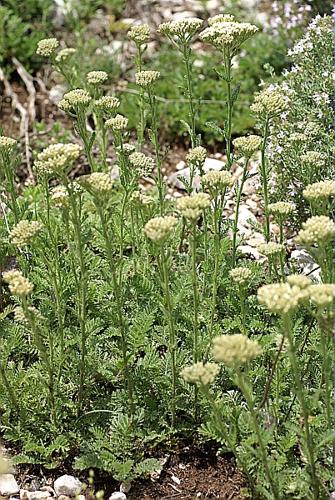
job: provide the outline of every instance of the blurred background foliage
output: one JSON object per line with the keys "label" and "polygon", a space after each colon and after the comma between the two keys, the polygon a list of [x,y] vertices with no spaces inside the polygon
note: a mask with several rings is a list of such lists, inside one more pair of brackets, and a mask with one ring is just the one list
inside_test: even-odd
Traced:
{"label": "blurred background foliage", "polygon": [[[128,116],[132,127],[136,127],[138,113],[136,96],[130,82],[134,80],[134,61],[128,54],[127,63],[122,65],[117,53],[122,52],[122,61],[127,50],[127,30],[133,19],[146,22],[141,16],[140,2],[117,0],[3,0],[0,9],[0,64],[10,78],[15,80],[16,76],[12,62],[14,55],[31,74],[37,73],[44,62],[35,55],[36,43],[44,37],[55,36],[66,46],[76,46],[80,55],[80,65],[83,76],[90,70],[104,70],[110,73],[110,87],[122,93],[122,112]],[[247,0],[227,0],[217,12],[225,11],[234,14],[238,20],[255,22],[262,31],[247,44],[241,57],[235,60],[235,85],[240,89],[233,119],[233,132],[238,135],[253,128],[254,123],[249,111],[249,105],[260,84],[269,81],[273,75],[280,75],[283,69],[291,67],[287,51],[294,41],[300,37],[304,28],[316,13],[331,14],[332,4],[330,0],[289,1]],[[160,98],[162,139],[184,144],[185,131],[178,117],[185,116],[186,107],[179,89],[183,79],[183,63],[166,39],[158,37],[152,25],[152,33],[157,43],[145,66],[159,70],[162,76],[156,91]],[[219,147],[217,134],[205,124],[212,121],[222,126],[225,95],[215,70],[220,64],[219,57],[205,47],[194,51],[195,76],[194,81],[195,95],[206,102],[199,103],[199,131],[206,142],[214,148]],[[195,14],[207,18],[208,0],[197,0],[200,8]],[[47,82],[49,88],[56,83],[51,80]],[[155,11],[160,12],[156,4]]]}

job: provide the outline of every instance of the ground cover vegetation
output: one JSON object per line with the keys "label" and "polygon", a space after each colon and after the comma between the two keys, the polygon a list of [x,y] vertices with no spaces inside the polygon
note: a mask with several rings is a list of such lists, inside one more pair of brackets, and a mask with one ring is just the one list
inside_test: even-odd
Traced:
{"label": "ground cover vegetation", "polygon": [[[329,499],[332,475],[332,374],[333,354],[332,333],[334,288],[333,253],[335,226],[332,217],[334,190],[332,158],[334,154],[333,115],[330,101],[332,90],[332,39],[331,18],[317,16],[289,53],[294,65],[275,79],[249,98],[251,106],[245,111],[253,121],[254,134],[233,137],[234,110],[239,104],[238,78],[233,66],[234,56],[242,57],[244,44],[260,36],[258,25],[238,21],[232,14],[220,14],[205,21],[194,17],[162,23],[157,30],[173,48],[182,68],[181,90],[188,109],[178,116],[190,146],[185,159],[191,175],[183,180],[186,194],[176,199],[167,196],[167,186],[162,171],[166,155],[160,139],[159,83],[164,77],[146,54],[152,33],[147,25],[134,25],[127,33],[134,48],[136,69],[130,77],[137,95],[131,118],[124,113],[121,96],[109,93],[108,73],[99,67],[82,75],[76,46],[64,48],[56,37],[40,39],[35,52],[63,78],[68,88],[58,105],[71,121],[78,141],[49,142],[34,152],[34,184],[25,186],[17,197],[16,174],[21,162],[21,145],[14,137],[0,136],[0,160],[2,180],[1,257],[2,275],[1,288],[0,401],[2,433],[6,442],[17,445],[16,463],[40,464],[54,469],[66,460],[79,470],[94,468],[108,472],[119,481],[128,481],[156,470],[160,451],[185,438],[218,444],[218,453],[232,453],[246,478],[245,498],[284,499]],[[204,171],[207,149],[198,123],[202,104],[195,92],[194,40],[200,41],[215,56],[217,83],[226,99],[219,112],[225,119],[207,124],[224,143],[226,161],[223,169]],[[263,233],[260,263],[241,254],[242,235],[239,230],[239,211],[245,183],[251,177],[250,162],[257,162],[263,214],[254,229]],[[292,244],[304,249],[314,262],[314,272],[309,277],[289,254]],[[76,176],[75,167],[84,157],[89,167],[88,175]],[[108,157],[111,142],[118,174],[110,175]],[[227,196],[232,191],[235,197],[234,213],[228,217]],[[242,175],[232,175],[238,164]],[[197,188],[193,181],[196,176],[201,180]]]}

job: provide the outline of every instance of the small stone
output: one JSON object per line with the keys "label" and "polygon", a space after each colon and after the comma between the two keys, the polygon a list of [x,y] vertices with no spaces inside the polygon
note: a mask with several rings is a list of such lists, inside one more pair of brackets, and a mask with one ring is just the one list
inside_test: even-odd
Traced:
{"label": "small stone", "polygon": [[127,500],[127,498],[125,494],[119,491],[117,492],[112,493],[112,494],[109,498],[109,500]]}
{"label": "small stone", "polygon": [[49,492],[52,496],[56,496],[55,495],[54,489],[50,486],[46,485],[42,487],[41,486],[40,490],[43,491]]}
{"label": "small stone", "polygon": [[58,495],[58,500],[71,500],[69,496],[64,495],[60,495],[59,497]]}
{"label": "small stone", "polygon": [[24,489],[20,489],[20,500],[28,500],[28,497],[29,491],[28,491]]}
{"label": "small stone", "polygon": [[14,474],[1,474],[0,477],[0,496],[8,496],[13,495],[19,492],[19,488],[18,484],[13,475]]}
{"label": "small stone", "polygon": [[76,500],[86,500],[84,495],[78,495],[76,498]]}
{"label": "small stone", "polygon": [[132,486],[132,485],[131,481],[124,481],[126,482],[122,482],[120,486],[120,492],[124,493],[125,494],[129,492]]}
{"label": "small stone", "polygon": [[63,495],[73,497],[79,494],[82,488],[82,484],[80,480],[70,475],[63,475],[57,479],[54,483],[54,489],[57,496]]}
{"label": "small stone", "polygon": [[51,495],[48,491],[31,491],[33,492],[28,492],[28,500],[43,500],[47,499],[52,496]]}

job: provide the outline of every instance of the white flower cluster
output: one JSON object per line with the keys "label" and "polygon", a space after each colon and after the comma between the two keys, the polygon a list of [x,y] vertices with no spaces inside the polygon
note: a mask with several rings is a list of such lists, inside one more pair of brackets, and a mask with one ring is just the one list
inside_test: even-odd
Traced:
{"label": "white flower cluster", "polygon": [[123,131],[127,129],[128,123],[128,119],[122,115],[118,114],[114,117],[109,119],[105,122],[105,125],[115,131]]}
{"label": "white flower cluster", "polygon": [[151,70],[146,70],[138,72],[135,75],[135,80],[136,84],[144,88],[150,87],[160,76],[160,72]]}
{"label": "white flower cluster", "polygon": [[62,100],[58,103],[58,107],[64,111],[67,112],[75,109],[81,107],[81,108],[86,107],[90,104],[92,98],[86,90],[82,89],[74,89],[65,94],[64,95]]}
{"label": "white flower cluster", "polygon": [[6,136],[0,136],[0,150],[2,150],[8,153],[9,153],[13,150],[17,143],[18,142],[14,139]]}
{"label": "white flower cluster", "polygon": [[112,191],[113,187],[113,183],[110,175],[106,173],[100,172],[93,172],[93,173],[81,177],[78,181],[82,187],[92,194],[96,196],[103,196],[108,194]]}
{"label": "white flower cluster", "polygon": [[222,190],[227,187],[231,187],[233,183],[233,179],[231,173],[227,171],[223,171],[209,170],[202,178],[202,182],[204,187],[210,191],[215,191]]}
{"label": "white flower cluster", "polygon": [[335,237],[335,223],[329,217],[321,215],[323,216],[314,216],[310,218],[302,224],[302,228],[299,232],[295,242],[308,248],[315,245],[319,246],[331,242]]}
{"label": "white flower cluster", "polygon": [[104,71],[92,71],[88,73],[86,77],[88,83],[92,85],[96,85],[100,84],[104,82],[108,79],[108,74]]}
{"label": "white flower cluster", "polygon": [[261,117],[273,117],[277,116],[282,113],[288,109],[288,103],[286,99],[282,93],[278,89],[267,88],[262,91],[255,96],[254,103],[250,107],[251,111],[257,115]]}
{"label": "white flower cluster", "polygon": [[314,201],[326,199],[330,198],[335,196],[335,182],[332,180],[325,180],[308,185],[303,191],[304,198],[310,201]]}
{"label": "white flower cluster", "polygon": [[178,222],[177,218],[173,216],[165,216],[161,217],[156,217],[149,220],[146,224],[144,228],[144,232],[149,239],[156,243],[161,243],[165,241],[171,234]]}
{"label": "white flower cluster", "polygon": [[192,164],[198,164],[203,165],[205,161],[207,156],[207,152],[206,149],[201,146],[199,146],[189,150],[188,154],[186,156],[186,162]]}
{"label": "white flower cluster", "polygon": [[130,155],[136,151],[136,149],[135,145],[129,143],[125,143],[124,145],[123,143],[122,150],[124,155],[129,157]]}
{"label": "white flower cluster", "polygon": [[272,257],[280,255],[284,250],[284,246],[282,244],[274,242],[270,242],[266,243],[262,243],[258,245],[258,248],[259,252],[267,257]]}
{"label": "white flower cluster", "polygon": [[283,219],[288,217],[295,209],[295,205],[293,203],[287,202],[275,202],[277,203],[272,203],[268,205],[268,210],[270,214],[272,214],[280,220],[284,220]]}
{"label": "white flower cluster", "polygon": [[317,151],[308,151],[304,154],[300,155],[300,159],[305,165],[310,166],[314,168],[321,168],[323,167],[325,163],[325,159],[323,154]]}
{"label": "white flower cluster", "polygon": [[38,172],[43,174],[49,174],[58,173],[62,171],[67,167],[71,166],[72,163],[79,157],[80,151],[80,147],[76,144],[69,143],[69,144],[58,143],[49,146],[37,155],[37,160],[35,163],[35,167]]}
{"label": "white flower cluster", "polygon": [[213,347],[212,351],[214,359],[219,362],[222,362],[229,367],[237,367],[257,357],[262,353],[262,349],[258,342],[251,340],[243,334],[235,334],[233,335],[224,335],[216,337],[213,342]]}
{"label": "white flower cluster", "polygon": [[136,25],[131,27],[131,28],[128,32],[128,38],[133,41],[135,42],[135,44],[139,46],[148,42],[150,38],[150,29],[148,25],[146,24],[142,24],[140,25]]}
{"label": "white flower cluster", "polygon": [[292,275],[287,278],[287,283],[265,285],[258,290],[258,298],[259,302],[266,306],[272,312],[278,314],[288,314],[294,312],[299,305],[309,300],[320,309],[332,305],[334,299],[335,289],[335,284],[313,284],[309,278],[303,275]]}
{"label": "white flower cluster", "polygon": [[220,369],[218,365],[214,363],[208,363],[204,364],[203,362],[199,362],[187,367],[186,367],[181,371],[181,375],[184,380],[189,383],[206,386],[212,384]]}
{"label": "white flower cluster", "polygon": [[233,144],[234,146],[240,154],[248,158],[250,158],[256,151],[260,149],[262,142],[262,137],[255,135],[248,135],[250,136],[240,137],[233,140]]}
{"label": "white flower cluster", "polygon": [[249,269],[245,267],[235,267],[237,268],[233,268],[229,273],[230,278],[231,277],[232,281],[238,285],[243,285],[247,284],[250,279],[252,275],[252,271]]}
{"label": "white flower cluster", "polygon": [[280,283],[265,285],[258,289],[258,299],[261,304],[265,305],[270,312],[278,314],[287,314],[293,312],[299,305],[303,301],[308,297],[308,288],[302,288],[299,286],[288,283]]}
{"label": "white flower cluster", "polygon": [[209,18],[208,21],[209,26],[211,26],[216,23],[231,22],[233,22],[235,18],[233,15],[227,14],[219,14]]}
{"label": "white flower cluster", "polygon": [[74,48],[64,48],[59,51],[56,56],[55,61],[59,63],[63,62],[67,60],[76,53],[76,49]]}
{"label": "white flower cluster", "polygon": [[234,52],[248,39],[258,31],[257,27],[249,23],[242,23],[231,21],[222,21],[220,22],[214,22],[199,35],[202,40],[211,44],[219,50],[223,50],[227,48]]}
{"label": "white flower cluster", "polygon": [[158,30],[161,33],[169,37],[176,37],[182,40],[189,39],[202,27],[203,23],[202,19],[196,18],[184,18],[186,19],[175,20],[163,23],[159,25]]}
{"label": "white flower cluster", "polygon": [[305,143],[308,139],[307,135],[303,133],[299,132],[295,132],[291,134],[290,133],[289,140],[292,143]]}
{"label": "white flower cluster", "polygon": [[51,56],[55,51],[58,48],[59,44],[58,40],[55,38],[46,38],[48,39],[43,39],[38,42],[36,52],[39,55],[43,55],[41,56],[47,57]]}
{"label": "white flower cluster", "polygon": [[319,308],[324,308],[332,305],[334,300],[335,290],[335,284],[313,284],[308,289],[311,302],[315,304]]}
{"label": "white flower cluster", "polygon": [[21,220],[10,232],[10,240],[13,245],[20,247],[22,247],[29,244],[39,232],[41,230],[42,226],[41,222],[35,221]]}
{"label": "white flower cluster", "polygon": [[18,270],[13,270],[7,272],[3,274],[3,280],[9,285],[9,289],[12,294],[17,296],[23,298],[30,294],[33,290],[33,286],[27,278],[23,276],[22,272]]}
{"label": "white flower cluster", "polygon": [[206,193],[197,193],[190,196],[185,196],[177,200],[176,207],[185,218],[193,221],[197,220],[205,209],[210,207],[210,196]]}
{"label": "white flower cluster", "polygon": [[102,111],[108,114],[112,114],[120,105],[120,102],[118,98],[111,96],[103,96],[95,101],[94,105],[97,110]]}
{"label": "white flower cluster", "polygon": [[132,166],[139,171],[140,175],[147,176],[152,172],[155,166],[155,161],[151,158],[140,152],[133,152],[129,157],[129,161]]}
{"label": "white flower cluster", "polygon": [[58,208],[67,208],[69,205],[69,195],[67,190],[64,186],[60,185],[55,187],[51,190],[51,201],[54,206]]}

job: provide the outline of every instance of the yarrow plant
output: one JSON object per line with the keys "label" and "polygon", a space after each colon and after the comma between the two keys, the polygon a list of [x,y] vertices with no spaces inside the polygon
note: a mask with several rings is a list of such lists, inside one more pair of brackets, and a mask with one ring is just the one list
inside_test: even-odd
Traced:
{"label": "yarrow plant", "polygon": [[[186,439],[209,441],[217,454],[231,453],[242,474],[247,497],[257,499],[328,498],[332,489],[331,446],[334,421],[332,398],[334,295],[333,247],[335,227],[332,217],[334,194],[331,165],[334,144],[330,133],[333,113],[325,96],[330,88],[329,59],[330,19],[318,17],[307,30],[304,42],[292,48],[293,67],[276,82],[261,87],[250,107],[260,134],[234,137],[231,114],[239,93],[234,84],[233,62],[241,63],[258,28],[224,13],[208,19],[176,18],[159,26],[159,39],[166,37],[184,62],[180,116],[184,130],[186,172],[179,189],[170,188],[166,138],[158,112],[159,88],[174,78],[157,70],[157,57],[151,58],[150,27],[133,23],[128,32],[129,57],[135,56],[127,90],[121,81],[114,87],[114,75],[109,66],[89,66],[80,59],[82,46],[67,48],[55,38],[40,41],[37,48],[65,90],[59,105],[73,125],[73,133],[57,125],[49,144],[44,132],[31,135],[31,149],[14,137],[0,136],[1,197],[0,384],[1,431],[7,444],[15,443],[16,461],[57,469],[67,463],[79,470],[101,469],[123,483],[162,467],[154,457]],[[199,107],[205,100],[195,79],[195,62],[206,43],[218,50],[223,63],[216,72],[224,82],[224,125],[208,124],[224,141],[225,156],[219,170],[211,169],[212,146],[200,136]],[[34,182],[23,186],[21,150],[28,162],[32,153]],[[244,196],[254,215],[250,231],[241,222]],[[137,102],[137,111],[131,116],[119,89]],[[313,267],[300,269],[301,254]],[[253,181],[260,192],[249,193]],[[176,105],[163,98],[164,106]]]}

